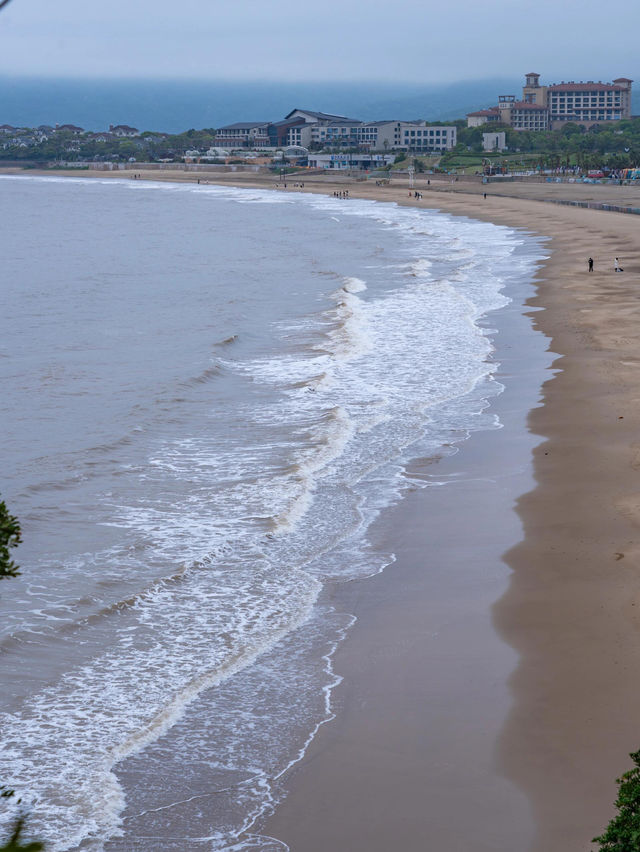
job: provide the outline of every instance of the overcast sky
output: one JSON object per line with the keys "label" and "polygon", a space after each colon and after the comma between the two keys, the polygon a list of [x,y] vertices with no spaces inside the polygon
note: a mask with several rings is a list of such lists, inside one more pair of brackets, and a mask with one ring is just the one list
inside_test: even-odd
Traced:
{"label": "overcast sky", "polygon": [[365,0],[174,0],[13,0],[0,14],[0,73],[41,76],[181,78],[255,80],[378,80],[434,83],[501,76],[514,77],[533,70],[542,74],[545,82],[573,79],[609,80],[619,76],[640,77],[638,43],[640,0],[619,0],[608,5],[599,0]]}

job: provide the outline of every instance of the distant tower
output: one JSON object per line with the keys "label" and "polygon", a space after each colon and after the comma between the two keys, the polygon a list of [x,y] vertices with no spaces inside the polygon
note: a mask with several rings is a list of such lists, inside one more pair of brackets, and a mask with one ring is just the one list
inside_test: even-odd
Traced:
{"label": "distant tower", "polygon": [[618,86],[620,90],[621,108],[621,118],[631,118],[631,98],[632,80],[628,78],[618,78],[613,81],[614,86]]}
{"label": "distant tower", "polygon": [[546,101],[546,87],[541,87],[539,83],[540,74],[533,72],[525,74],[525,85],[523,88],[523,94],[522,98],[526,103],[537,104],[541,106],[547,106]]}

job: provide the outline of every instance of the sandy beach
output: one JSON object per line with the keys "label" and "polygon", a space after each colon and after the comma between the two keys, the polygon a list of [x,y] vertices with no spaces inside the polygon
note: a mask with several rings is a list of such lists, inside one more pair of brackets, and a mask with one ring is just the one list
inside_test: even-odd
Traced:
{"label": "sandy beach", "polygon": [[[289,794],[263,829],[296,852],[380,852],[391,849],[460,852],[586,852],[613,813],[614,779],[629,767],[628,753],[638,748],[640,641],[640,442],[637,425],[640,409],[640,257],[638,216],[543,203],[547,197],[640,205],[640,189],[590,185],[454,184],[418,175],[416,187],[424,196],[416,202],[401,177],[385,187],[344,179],[306,178],[303,191],[288,180],[287,190],[330,193],[348,188],[351,196],[413,204],[518,228],[548,238],[549,259],[540,270],[528,317],[517,304],[507,309],[496,345],[506,391],[493,403],[505,428],[472,435],[457,455],[413,468],[416,480],[434,477],[447,486],[417,490],[376,524],[377,543],[397,554],[396,564],[374,579],[346,584],[327,592],[338,609],[355,613],[359,620],[335,659],[335,670],[345,679],[336,692],[336,719],[322,728],[304,759],[283,780]],[[233,174],[205,178],[208,182],[273,188],[273,176]],[[197,180],[196,174],[140,171],[149,180]],[[131,178],[126,172],[83,172],[73,177]],[[522,343],[529,322],[540,332],[538,344]],[[613,257],[619,256],[624,273],[613,273]],[[588,257],[594,257],[595,272],[587,273]]]}

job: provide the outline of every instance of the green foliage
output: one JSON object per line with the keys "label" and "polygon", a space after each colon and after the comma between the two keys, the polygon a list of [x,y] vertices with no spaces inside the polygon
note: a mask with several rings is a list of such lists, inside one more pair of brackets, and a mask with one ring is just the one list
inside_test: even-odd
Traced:
{"label": "green foliage", "polygon": [[18,520],[8,512],[5,502],[0,500],[0,580],[4,577],[13,577],[18,576],[19,572],[18,567],[10,558],[10,549],[15,547],[21,542],[21,530]]}
{"label": "green foliage", "polygon": [[402,162],[407,159],[406,158],[406,154],[403,152],[401,152],[397,154],[395,158],[394,163],[395,164]]}
{"label": "green foliage", "polygon": [[619,788],[615,805],[619,813],[611,820],[604,834],[593,839],[593,843],[598,843],[601,852],[639,852],[640,848],[640,750],[629,755],[635,764],[635,768],[623,774],[616,782]]}
{"label": "green foliage", "polygon": [[[10,837],[0,847],[0,852],[42,852],[44,846],[42,843],[35,841],[23,844],[22,839],[22,835],[25,823],[25,816],[19,816],[14,825]],[[0,798],[8,799],[14,797],[14,791],[4,786],[0,786]],[[20,800],[17,800],[17,804],[20,804]]]}
{"label": "green foliage", "polygon": [[510,152],[537,154],[541,168],[552,167],[552,157],[557,154],[562,164],[578,165],[586,169],[603,167],[618,168],[640,166],[640,117],[616,122],[604,122],[586,129],[584,125],[568,121],[559,131],[517,131],[510,127],[495,123],[469,128],[463,127],[458,129],[458,142],[467,150],[478,153],[482,150],[482,132],[505,131],[506,143]]}
{"label": "green foliage", "polygon": [[28,842],[23,845],[22,838],[22,834],[24,827],[24,818],[19,818],[16,822],[12,831],[11,835],[6,843],[0,847],[0,852],[42,852],[44,845],[38,841]]}

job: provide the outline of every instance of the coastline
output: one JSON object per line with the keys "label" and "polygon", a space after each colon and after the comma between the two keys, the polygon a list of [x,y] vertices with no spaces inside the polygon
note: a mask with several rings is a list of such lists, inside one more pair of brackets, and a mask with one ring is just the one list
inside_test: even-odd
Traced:
{"label": "coastline", "polygon": [[[291,850],[422,848],[446,840],[447,850],[487,849],[580,852],[606,826],[615,796],[614,779],[628,767],[627,753],[638,747],[635,718],[640,700],[635,687],[640,623],[637,528],[640,517],[640,495],[637,489],[640,449],[634,428],[640,402],[636,394],[639,373],[636,282],[640,267],[634,216],[548,205],[521,198],[488,197],[442,186],[427,197],[420,179],[417,185],[425,196],[419,205],[550,236],[552,255],[538,276],[538,294],[529,300],[534,326],[549,338],[560,372],[544,384],[542,407],[520,397],[515,407],[528,424],[515,429],[521,443],[502,473],[514,483],[503,508],[516,498],[524,539],[510,519],[504,566],[500,562],[500,536],[493,536],[488,550],[496,561],[484,589],[457,589],[482,627],[486,654],[468,655],[468,635],[447,605],[460,602],[459,595],[440,601],[450,618],[448,654],[442,654],[439,676],[447,700],[431,711],[432,684],[421,666],[425,646],[415,640],[429,589],[415,584],[429,538],[423,500],[429,492],[439,492],[443,542],[455,542],[459,529],[450,522],[454,509],[481,539],[488,524],[473,521],[472,510],[488,502],[474,484],[488,476],[487,459],[500,457],[502,433],[474,434],[458,455],[437,464],[438,472],[461,465],[467,486],[417,491],[388,516],[379,533],[398,554],[398,564],[364,586],[350,585],[336,595],[360,615],[359,624],[336,657],[336,670],[346,678],[337,695],[339,718],[323,728],[304,760],[285,780],[290,794],[266,826],[267,832],[291,842]],[[443,747],[433,758],[434,741],[425,736],[425,711],[430,724],[445,720],[465,702],[468,711],[457,731],[466,731],[457,764]],[[351,195],[409,204],[406,185],[382,188],[342,183],[305,186],[305,191],[331,192],[348,186]],[[477,684],[462,661],[483,660],[485,677]],[[495,810],[487,812],[476,792],[488,786],[495,792]],[[437,812],[440,835],[424,834],[428,810]],[[624,258],[625,275],[613,274],[613,255]],[[474,774],[474,757],[481,752],[485,774]],[[266,183],[235,180],[223,182],[266,188]],[[587,275],[586,258],[596,258],[596,273]],[[377,658],[383,643],[391,652],[384,664]],[[508,389],[493,405],[512,404]],[[532,454],[533,478],[518,467],[527,466]],[[425,622],[423,639],[428,643],[433,629]],[[504,788],[502,774],[515,784]],[[381,827],[394,830],[391,840]],[[389,600],[399,585],[399,598]]]}
{"label": "coastline", "polygon": [[[640,405],[636,389],[640,375],[637,278],[640,270],[636,217],[616,213],[565,207],[516,198],[497,198],[444,190],[428,206],[549,236],[551,254],[537,278],[537,294],[529,301],[534,327],[548,337],[558,373],[543,384],[542,406],[530,410],[527,429],[541,441],[531,453],[535,487],[521,494],[516,506],[525,537],[502,556],[512,572],[507,590],[492,607],[495,628],[519,658],[508,680],[511,695],[509,713],[495,745],[496,772],[505,776],[527,795],[533,812],[532,842],[523,828],[519,843],[490,833],[486,849],[543,852],[584,852],[613,815],[614,779],[629,767],[628,753],[637,748],[636,717],[640,708],[637,680],[640,615],[637,527],[640,522],[640,499],[637,488],[640,452],[635,427]],[[334,800],[342,823],[332,849],[375,849],[392,808],[384,810],[386,796],[399,803],[415,789],[416,776],[402,771],[418,759],[415,750],[401,755],[397,770],[363,792],[350,786],[341,754],[350,736],[367,724],[369,712],[357,696],[340,706],[340,717],[353,720],[343,724],[341,746],[336,722],[333,772]],[[266,828],[278,836],[313,811],[316,815],[315,831],[330,823],[333,812],[317,804],[318,787],[297,778],[290,784],[290,794]],[[447,849],[468,849],[471,836],[477,849],[484,823],[461,817],[458,788],[451,787]],[[343,842],[344,822],[357,802],[375,829],[359,847]],[[440,787],[433,779],[427,794],[418,798],[418,824],[403,848],[423,842],[428,796]],[[412,699],[397,693],[387,702],[386,733],[399,729],[394,722]],[[304,760],[302,771],[322,783],[319,747]],[[515,811],[507,795],[501,818],[518,813],[526,821],[523,804]],[[613,273],[613,256],[625,256],[625,274]],[[357,658],[343,673],[347,682],[362,664]],[[407,515],[393,537],[396,544],[408,530]],[[309,833],[290,848],[311,849]],[[596,271],[590,276],[585,267],[589,255],[596,259]],[[388,764],[397,758],[390,735]],[[455,841],[465,823],[470,837]],[[366,761],[360,768],[359,779],[369,773]],[[374,786],[383,793],[368,800]],[[462,811],[473,803],[473,797],[463,802]],[[381,673],[371,670],[374,683]]]}

